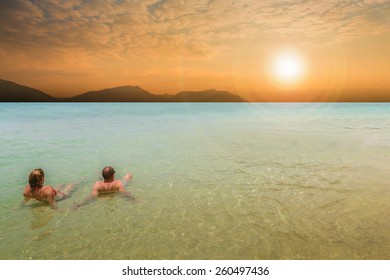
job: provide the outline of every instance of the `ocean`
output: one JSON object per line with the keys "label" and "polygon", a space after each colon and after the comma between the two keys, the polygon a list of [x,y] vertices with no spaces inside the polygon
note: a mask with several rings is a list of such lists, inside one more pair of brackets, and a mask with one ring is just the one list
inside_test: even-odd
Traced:
{"label": "ocean", "polygon": [[[0,260],[42,260],[121,260],[126,259],[213,260],[247,259],[284,260],[390,259],[390,103],[0,103],[0,169],[2,177],[0,187]],[[45,170],[45,183],[54,186],[77,182],[71,197],[58,203],[58,210],[38,201],[31,201],[24,206],[20,205],[29,173],[34,167]],[[95,181],[101,179],[101,169],[107,165],[113,165],[118,180],[128,172],[133,173],[133,180],[126,188],[139,200],[136,204],[119,195],[104,196],[78,209],[71,208],[88,196]]]}

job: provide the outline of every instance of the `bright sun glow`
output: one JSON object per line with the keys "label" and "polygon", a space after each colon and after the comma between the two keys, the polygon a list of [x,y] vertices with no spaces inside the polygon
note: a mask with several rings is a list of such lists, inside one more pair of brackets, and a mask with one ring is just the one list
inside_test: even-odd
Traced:
{"label": "bright sun glow", "polygon": [[272,75],[277,82],[283,84],[288,85],[292,85],[297,83],[303,78],[305,70],[304,63],[302,59],[298,54],[288,52],[277,55],[272,62]]}

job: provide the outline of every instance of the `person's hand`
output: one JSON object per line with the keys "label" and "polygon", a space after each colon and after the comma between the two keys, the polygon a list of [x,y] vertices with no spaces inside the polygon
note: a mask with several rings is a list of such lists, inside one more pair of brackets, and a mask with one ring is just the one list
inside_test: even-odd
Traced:
{"label": "person's hand", "polygon": [[132,175],[129,173],[125,175],[124,178],[126,181],[130,181],[132,179]]}

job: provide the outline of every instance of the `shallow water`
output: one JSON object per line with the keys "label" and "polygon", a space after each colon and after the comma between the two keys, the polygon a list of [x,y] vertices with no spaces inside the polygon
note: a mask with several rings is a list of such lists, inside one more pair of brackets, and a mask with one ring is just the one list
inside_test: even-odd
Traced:
{"label": "shallow water", "polygon": [[[390,103],[338,103],[229,104],[89,103],[0,103],[0,168],[3,178],[0,184],[0,259],[390,259]],[[45,170],[47,184],[55,186],[80,181],[69,199],[59,202],[57,211],[39,202],[31,202],[20,208],[21,195],[31,169],[39,167]],[[139,200],[138,204],[130,202],[119,195],[105,196],[76,210],[71,210],[74,204],[80,202],[90,193],[92,185],[105,165],[114,165],[118,178],[131,171],[134,181],[127,187]]]}

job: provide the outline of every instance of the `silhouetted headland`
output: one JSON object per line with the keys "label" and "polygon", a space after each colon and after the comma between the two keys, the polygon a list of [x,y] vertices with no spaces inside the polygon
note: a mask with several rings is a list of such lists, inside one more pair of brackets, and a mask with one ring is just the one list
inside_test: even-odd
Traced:
{"label": "silhouetted headland", "polygon": [[41,91],[25,86],[14,83],[14,82],[2,80],[0,78],[0,102],[53,102],[57,99]]}
{"label": "silhouetted headland", "polygon": [[67,98],[59,98],[53,97],[38,90],[16,84],[8,81],[0,80],[0,102],[247,102],[239,96],[226,91],[209,90],[196,92],[197,91],[184,91],[174,95],[163,94],[163,95],[153,94],[137,86],[124,86],[100,90],[98,91],[90,91],[82,94]]}
{"label": "silhouetted headland", "polygon": [[239,96],[226,91],[219,91],[212,89],[211,90],[199,91],[187,91],[179,92],[179,93],[172,97],[171,101],[174,102],[245,102],[245,100]]}
{"label": "silhouetted headland", "polygon": [[79,102],[163,102],[167,100],[162,96],[156,95],[149,92],[137,86],[122,86],[98,91],[90,91],[80,95],[75,96],[62,101]]}

